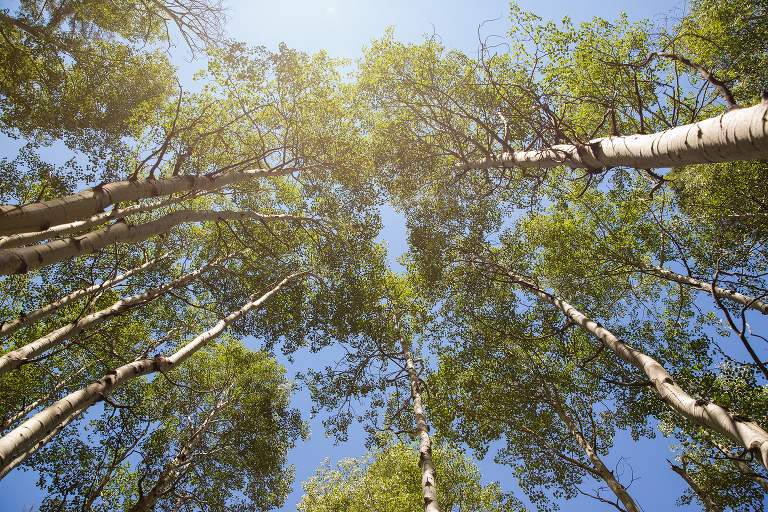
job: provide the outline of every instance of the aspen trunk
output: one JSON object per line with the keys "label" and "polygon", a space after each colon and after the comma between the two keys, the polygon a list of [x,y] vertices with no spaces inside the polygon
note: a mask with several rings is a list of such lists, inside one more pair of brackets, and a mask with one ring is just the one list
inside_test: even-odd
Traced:
{"label": "aspen trunk", "polygon": [[566,425],[573,436],[588,458],[594,469],[594,474],[598,475],[608,486],[625,507],[627,512],[642,512],[629,494],[624,486],[617,480],[613,474],[605,465],[599,455],[594,448],[584,437],[581,431],[577,429],[572,419],[565,411],[559,398],[551,393],[549,388],[545,383],[541,383],[549,402],[553,407],[560,418]]}
{"label": "aspen trunk", "polygon": [[226,220],[240,220],[251,219],[265,222],[276,220],[295,220],[319,222],[318,219],[283,214],[275,215],[264,215],[254,212],[215,211],[211,210],[181,210],[164,216],[148,223],[139,225],[130,225],[122,219],[107,227],[93,231],[82,236],[53,241],[30,247],[0,250],[0,275],[20,274],[79,256],[90,254],[116,243],[124,243],[137,244],[151,237],[168,231],[179,224],[197,222],[214,222]]}
{"label": "aspen trunk", "polygon": [[18,367],[31,358],[35,357],[80,333],[131,309],[136,306],[158,298],[167,292],[184,285],[197,278],[207,270],[218,263],[221,259],[217,259],[200,268],[177,279],[145,292],[115,302],[112,306],[90,314],[74,322],[66,325],[38,339],[0,357],[0,376]]}
{"label": "aspen trunk", "polygon": [[205,191],[215,190],[225,186],[264,177],[283,176],[297,171],[297,169],[275,169],[269,170],[255,169],[228,173],[217,177],[195,176],[179,176],[166,178],[116,182],[100,185],[66,197],[21,206],[7,205],[0,206],[0,235],[41,231],[57,225],[65,224],[101,213],[108,207],[114,204],[135,201],[146,198],[163,196],[192,190]]}
{"label": "aspen trunk", "polygon": [[719,433],[753,453],[762,466],[768,468],[768,433],[756,423],[744,415],[733,413],[724,408],[705,400],[697,400],[686,393],[674,380],[664,367],[655,360],[618,339],[615,335],[581,313],[562,299],[544,291],[534,284],[524,281],[522,277],[499,266],[517,285],[556,307],[573,323],[594,335],[607,348],[625,362],[633,366],[643,373],[653,384],[662,401],[675,413],[696,425],[708,428]]}
{"label": "aspen trunk", "polygon": [[43,307],[26,314],[22,314],[20,318],[7,323],[3,323],[0,327],[0,337],[8,336],[25,327],[57,311],[68,304],[78,300],[83,297],[99,291],[106,290],[125,280],[134,275],[139,273],[160,261],[167,258],[170,253],[167,253],[159,257],[152,259],[140,266],[130,270],[112,279],[92,286],[84,289],[77,290]]}
{"label": "aspen trunk", "polygon": [[752,107],[732,109],[714,118],[648,135],[613,136],[596,139],[584,144],[573,145],[561,144],[545,149],[532,151],[508,152],[475,161],[456,164],[456,169],[480,169],[492,167],[547,168],[562,166],[574,168],[598,169],[607,167],[652,168],[679,167],[688,165],[768,158],[768,95],[764,94],[762,102]]}
{"label": "aspen trunk", "polygon": [[153,210],[198,197],[200,194],[193,193],[179,197],[174,197],[153,203],[132,205],[128,207],[101,213],[84,220],[80,220],[66,224],[62,224],[49,229],[48,230],[16,234],[0,239],[0,249],[15,248],[45,240],[88,229],[105,223],[109,221]]}
{"label": "aspen trunk", "polygon": [[702,435],[726,457],[733,462],[742,474],[748,477],[761,487],[764,492],[768,493],[768,481],[753,470],[749,465],[734,454],[726,447],[716,440],[707,432],[702,430]]}
{"label": "aspen trunk", "polygon": [[707,512],[723,512],[723,508],[721,507],[712,500],[708,493],[703,490],[693,481],[684,468],[672,464],[671,461],[667,460],[672,470],[680,476],[690,487],[696,494],[704,505]]}
{"label": "aspen trunk", "polygon": [[308,272],[300,272],[287,277],[262,296],[255,300],[251,299],[242,308],[219,321],[214,327],[198,336],[171,356],[159,355],[129,363],[109,372],[96,382],[69,395],[31,417],[24,423],[0,438],[0,475],[18,454],[52,432],[74,415],[86,409],[101,398],[132,379],[157,372],[168,372],[180,365],[200,349],[223,333],[227,327],[251,310],[260,306],[289,282],[309,274]]}
{"label": "aspen trunk", "polygon": [[177,471],[179,467],[186,463],[190,463],[189,458],[192,451],[207,431],[209,425],[219,411],[227,404],[227,400],[220,400],[206,418],[203,423],[195,432],[184,446],[179,449],[177,454],[168,466],[163,471],[160,475],[156,484],[145,494],[130,508],[129,512],[148,512],[167,491],[165,488],[170,481],[178,476]]}
{"label": "aspen trunk", "polygon": [[432,451],[431,440],[429,436],[429,429],[423,409],[418,374],[414,366],[410,345],[405,339],[400,330],[397,315],[393,313],[394,328],[400,340],[410,384],[414,415],[416,423],[415,433],[419,438],[419,450],[420,458],[419,465],[422,471],[422,486],[423,506],[425,512],[440,512],[436,488],[436,471],[432,459]]}
{"label": "aspen trunk", "polygon": [[765,315],[768,315],[768,303],[753,297],[746,296],[736,291],[716,286],[713,287],[710,283],[697,279],[679,274],[663,268],[656,266],[633,262],[632,265],[638,267],[646,273],[671,281],[687,285],[691,287],[743,305],[760,312]]}

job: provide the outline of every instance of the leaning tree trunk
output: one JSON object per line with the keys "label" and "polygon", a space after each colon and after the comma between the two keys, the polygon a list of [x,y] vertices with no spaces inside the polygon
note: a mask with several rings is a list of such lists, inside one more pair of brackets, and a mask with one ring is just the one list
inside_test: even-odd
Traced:
{"label": "leaning tree trunk", "polygon": [[157,179],[129,180],[99,185],[70,196],[53,199],[48,201],[20,206],[6,205],[0,206],[0,235],[6,235],[47,230],[51,227],[72,222],[102,213],[106,208],[114,204],[135,201],[146,198],[164,196],[180,192],[214,190],[233,184],[249,181],[257,178],[289,175],[298,169],[274,169],[268,170],[256,169],[233,172],[214,177],[188,175]]}
{"label": "leaning tree trunk", "polygon": [[728,459],[732,461],[740,472],[752,480],[761,487],[764,492],[768,494],[768,481],[752,469],[750,465],[745,462],[734,454],[726,447],[711,436],[709,432],[701,430],[702,435],[717,449]]}
{"label": "leaning tree trunk", "polygon": [[141,272],[151,266],[168,257],[170,253],[165,253],[164,255],[150,260],[138,267],[132,269],[112,279],[83,289],[77,290],[43,307],[28,313],[22,313],[19,318],[10,322],[4,323],[0,326],[0,337],[8,336],[25,327],[57,311],[68,304],[78,300],[83,297],[96,292],[100,292],[109,289],[132,276]]}
{"label": "leaning tree trunk", "polygon": [[668,462],[672,470],[680,476],[690,487],[699,498],[704,505],[707,512],[723,512],[723,508],[713,501],[707,492],[700,488],[692,479],[685,469],[682,467],[677,466],[667,459]]}
{"label": "leaning tree trunk", "polygon": [[0,357],[0,376],[20,366],[29,360],[58,345],[78,334],[86,330],[94,327],[114,317],[155,299],[170,291],[180,287],[196,279],[207,270],[221,261],[221,259],[217,259],[175,280],[133,296],[118,300],[109,307],[88,315],[51,332],[46,335]]}
{"label": "leaning tree trunk", "polygon": [[646,168],[678,167],[688,165],[768,158],[768,94],[764,94],[762,102],[752,107],[732,109],[714,118],[648,135],[613,136],[596,139],[584,144],[559,144],[543,150],[507,152],[478,160],[456,164],[457,169],[481,169],[493,167],[550,168],[561,166],[576,168],[596,169],[613,167]]}
{"label": "leaning tree trunk", "polygon": [[7,474],[6,468],[14,462],[18,456],[31,454],[38,448],[42,438],[48,439],[50,434],[58,429],[74,415],[83,411],[115,389],[138,377],[158,372],[166,373],[176,368],[204,346],[221,335],[225,329],[252,309],[257,308],[291,281],[310,274],[309,272],[300,272],[287,277],[266,293],[257,299],[251,298],[242,308],[219,321],[215,326],[194,339],[171,356],[160,355],[131,362],[111,371],[94,383],[67,396],[31,417],[24,423],[0,438],[0,475]]}
{"label": "leaning tree trunk", "polygon": [[397,315],[393,312],[393,324],[400,341],[410,383],[411,394],[413,402],[413,408],[416,425],[415,433],[419,438],[419,450],[420,458],[419,463],[422,473],[422,488],[423,506],[425,512],[440,512],[436,488],[436,471],[432,459],[432,447],[429,435],[429,429],[423,409],[420,390],[419,377],[414,365],[410,344],[405,339],[400,329]]}
{"label": "leaning tree trunk", "polygon": [[768,469],[768,433],[756,423],[744,415],[734,412],[702,399],[695,399],[686,393],[674,380],[662,365],[649,356],[631,347],[602,326],[584,315],[562,299],[544,291],[536,285],[525,281],[522,277],[492,262],[482,259],[484,263],[493,265],[507,275],[514,283],[543,300],[555,306],[574,324],[578,325],[599,339],[603,345],[627,363],[635,367],[646,375],[665,404],[669,408],[679,416],[699,426],[706,427],[719,433],[753,453],[764,467]]}
{"label": "leaning tree trunk", "polygon": [[768,315],[768,303],[757,298],[744,295],[734,290],[726,289],[698,279],[676,273],[658,266],[635,262],[629,263],[638,268],[644,273],[689,286],[695,289],[700,290],[737,303],[760,312],[765,315]]}
{"label": "leaning tree trunk", "polygon": [[171,229],[183,223],[206,222],[215,222],[227,220],[243,220],[250,219],[264,222],[290,220],[320,222],[319,219],[284,214],[266,215],[249,211],[181,210],[169,214],[148,223],[139,225],[129,225],[123,218],[107,227],[90,232],[84,235],[23,248],[0,250],[0,275],[20,274],[79,256],[90,254],[116,243],[124,243],[137,244],[153,236],[168,232]]}
{"label": "leaning tree trunk", "polygon": [[104,224],[110,221],[145,212],[152,211],[184,201],[193,199],[200,196],[196,191],[182,196],[168,198],[163,200],[145,204],[138,204],[101,213],[82,220],[75,221],[67,224],[61,224],[47,230],[16,234],[0,239],[0,249],[15,248],[85,230]]}
{"label": "leaning tree trunk", "polygon": [[641,510],[634,501],[624,486],[620,483],[609,469],[605,465],[597,452],[584,436],[581,431],[577,429],[572,418],[566,412],[563,407],[562,403],[556,393],[552,393],[546,383],[542,382],[544,391],[547,399],[563,422],[564,422],[575,439],[588,458],[594,469],[593,473],[603,480],[625,507],[627,512],[641,512]]}

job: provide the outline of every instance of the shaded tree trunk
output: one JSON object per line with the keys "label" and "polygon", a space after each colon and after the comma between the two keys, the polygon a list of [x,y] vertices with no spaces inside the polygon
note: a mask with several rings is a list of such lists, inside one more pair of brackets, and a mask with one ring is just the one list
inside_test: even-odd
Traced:
{"label": "shaded tree trunk", "polygon": [[693,481],[684,468],[674,465],[671,461],[667,460],[670,465],[672,470],[680,476],[690,487],[693,490],[704,505],[707,512],[723,512],[723,508],[716,504],[708,494]]}
{"label": "shaded tree trunk", "polygon": [[180,365],[200,349],[223,333],[227,327],[251,310],[260,306],[291,281],[311,274],[307,272],[300,272],[286,277],[266,293],[257,299],[251,298],[242,308],[219,321],[214,327],[198,336],[171,356],[160,355],[131,362],[109,372],[96,382],[71,394],[30,418],[24,423],[0,438],[0,472],[13,463],[18,454],[47,436],[74,415],[78,414],[114,390],[132,379],[157,372],[168,372]]}

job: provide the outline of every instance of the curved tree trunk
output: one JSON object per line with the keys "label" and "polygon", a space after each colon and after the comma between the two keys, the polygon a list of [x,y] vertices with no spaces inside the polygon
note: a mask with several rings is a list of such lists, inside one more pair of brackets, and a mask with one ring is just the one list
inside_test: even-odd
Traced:
{"label": "curved tree trunk", "polygon": [[541,150],[504,153],[475,161],[456,164],[456,169],[480,169],[492,167],[547,168],[562,166],[573,168],[598,169],[607,167],[652,168],[676,167],[688,165],[768,158],[768,95],[764,95],[761,103],[752,107],[732,109],[714,118],[648,135],[611,136],[597,139],[578,145],[562,144]]}
{"label": "curved tree trunk", "polygon": [[148,261],[142,265],[126,272],[110,280],[83,289],[77,290],[67,295],[62,297],[56,301],[34,311],[21,315],[19,319],[4,323],[0,327],[0,337],[8,336],[25,327],[57,311],[68,304],[90,294],[108,289],[168,257],[170,253],[166,253],[161,256]]}
{"label": "curved tree trunk", "polygon": [[432,449],[429,431],[422,405],[418,373],[415,369],[410,345],[404,338],[400,330],[397,314],[393,313],[393,324],[400,341],[405,361],[410,384],[414,415],[416,423],[415,433],[419,438],[419,450],[420,458],[419,465],[422,471],[422,488],[423,506],[425,512],[440,512],[436,488],[436,471],[432,459]]}
{"label": "curved tree trunk", "polygon": [[155,299],[172,290],[184,285],[197,278],[207,270],[222,260],[218,259],[207,264],[195,271],[187,274],[177,279],[142,293],[115,302],[112,306],[90,314],[72,323],[66,325],[48,334],[17,349],[0,356],[0,376],[18,367],[27,361],[58,345],[68,339],[80,333],[131,309],[139,305]]}
{"label": "curved tree trunk", "polygon": [[260,306],[291,281],[311,273],[301,272],[286,277],[269,291],[257,299],[250,299],[242,308],[219,321],[214,327],[203,333],[169,357],[162,355],[131,362],[109,372],[96,382],[69,395],[31,417],[24,423],[0,438],[0,476],[8,473],[4,470],[14,461],[18,454],[30,447],[35,448],[37,442],[57,429],[74,415],[78,414],[118,387],[135,378],[157,372],[168,372],[180,365],[200,349],[223,333],[227,327],[251,310]]}
{"label": "curved tree trunk", "polygon": [[100,185],[66,197],[20,206],[6,205],[0,206],[0,235],[11,235],[17,233],[44,231],[51,227],[76,221],[102,213],[107,207],[118,203],[135,201],[146,198],[163,196],[186,191],[199,190],[215,190],[228,185],[249,181],[257,178],[290,175],[298,169],[278,169],[267,170],[258,169],[233,172],[216,177],[196,176],[178,176],[166,178],[116,182]]}
{"label": "curved tree trunk", "polygon": [[706,427],[719,433],[753,453],[764,467],[768,469],[768,433],[756,423],[744,415],[738,414],[705,400],[695,399],[686,393],[674,380],[662,365],[647,355],[631,347],[594,321],[584,315],[562,299],[546,292],[534,284],[527,282],[520,276],[483,258],[484,263],[494,265],[503,272],[517,285],[556,307],[573,323],[594,335],[607,348],[624,361],[641,371],[653,384],[656,391],[667,406],[678,415],[696,425]]}
{"label": "curved tree trunk", "polygon": [[250,219],[264,222],[278,220],[295,220],[321,222],[317,219],[283,214],[275,215],[263,215],[256,212],[217,211],[211,210],[181,210],[164,216],[156,220],[140,225],[129,225],[122,219],[107,227],[93,231],[82,236],[59,240],[24,248],[0,250],[0,275],[20,274],[75,257],[90,254],[116,243],[127,243],[136,244],[156,235],[166,232],[182,223],[203,222],[213,222],[225,220],[241,220]]}

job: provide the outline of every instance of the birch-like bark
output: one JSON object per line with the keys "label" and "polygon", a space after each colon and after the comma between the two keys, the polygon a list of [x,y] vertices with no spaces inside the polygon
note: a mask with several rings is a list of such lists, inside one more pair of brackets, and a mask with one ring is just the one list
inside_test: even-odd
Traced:
{"label": "birch-like bark", "polygon": [[177,471],[183,464],[190,463],[190,454],[206,432],[211,422],[217,414],[228,402],[222,399],[215,406],[211,411],[202,424],[194,433],[186,444],[178,450],[177,454],[171,462],[163,471],[160,475],[157,482],[147,493],[140,497],[134,505],[130,508],[129,512],[148,512],[167,491],[166,487],[170,481],[178,476]]}
{"label": "birch-like bark", "polygon": [[171,253],[166,253],[161,256],[150,260],[138,267],[132,269],[112,279],[92,286],[84,289],[77,290],[43,307],[28,313],[23,314],[17,319],[7,323],[3,323],[0,327],[0,337],[6,337],[27,326],[57,311],[63,307],[88,295],[108,289],[156,264],[160,261],[168,257]]}
{"label": "birch-like bark", "polygon": [[585,144],[559,144],[546,149],[530,151],[506,152],[475,161],[455,164],[457,169],[481,169],[493,167],[546,168],[565,166],[572,168],[598,169],[607,167],[652,168],[678,167],[688,165],[768,158],[768,95],[764,94],[762,102],[752,107],[731,109],[714,118],[648,135],[611,136],[595,139]]}
{"label": "birch-like bark", "polygon": [[103,397],[132,379],[157,372],[167,372],[176,368],[204,346],[221,335],[227,327],[251,310],[260,306],[291,281],[310,274],[309,272],[300,272],[286,277],[269,291],[257,299],[251,299],[240,309],[223,318],[212,328],[198,336],[171,356],[158,355],[154,357],[131,362],[109,372],[96,382],[69,395],[36,414],[19,426],[0,438],[0,473],[12,462],[17,455],[52,432],[69,419],[74,414],[86,409]]}
{"label": "birch-like bark", "polygon": [[136,295],[116,301],[112,306],[90,314],[72,323],[66,325],[36,340],[17,349],[0,356],[0,376],[18,367],[27,361],[60,344],[66,340],[86,330],[94,327],[136,306],[152,300],[171,290],[178,288],[197,278],[208,269],[219,263],[222,259],[217,259],[192,272],[160,286]]}
{"label": "birch-like bark", "polygon": [[711,497],[693,481],[684,468],[675,465],[667,459],[667,460],[670,465],[672,470],[680,476],[686,482],[699,498],[704,505],[707,512],[723,512],[723,508],[713,501]]}
{"label": "birch-like bark", "polygon": [[548,401],[574,437],[579,445],[587,456],[594,469],[594,474],[598,475],[608,486],[625,507],[628,512],[642,512],[629,494],[624,486],[617,480],[613,474],[605,465],[599,455],[583,435],[576,427],[572,419],[565,411],[559,398],[551,392],[546,383],[543,383],[543,389]]}
{"label": "birch-like bark", "polygon": [[178,197],[174,197],[147,204],[139,204],[98,214],[87,219],[59,225],[44,231],[29,232],[16,234],[0,239],[0,249],[14,248],[66,235],[71,233],[85,230],[105,223],[109,221],[154,210],[198,197],[199,194],[194,193]]}
{"label": "birch-like bark", "polygon": [[[631,347],[617,338],[614,334],[584,315],[562,299],[544,291],[534,284],[527,282],[520,276],[502,267],[495,265],[517,284],[527,291],[558,308],[570,321],[595,336],[607,348],[625,362],[633,366],[643,373],[653,384],[656,391],[666,406],[678,415],[696,425],[711,429],[717,432],[753,453],[763,466],[768,469],[768,433],[756,423],[744,415],[738,414],[705,400],[695,399],[686,393],[674,380],[662,365],[649,356]],[[483,263],[495,264],[483,259]]]}
{"label": "birch-like bark", "polygon": [[82,407],[71,414],[68,418],[58,425],[48,434],[36,443],[31,444],[19,453],[10,461],[6,464],[0,467],[0,481],[11,471],[23,463],[30,456],[43,447],[49,442],[62,430],[79,416],[88,407]]}
{"label": "birch-like bark", "polygon": [[75,257],[92,253],[116,243],[137,244],[153,236],[167,232],[174,227],[182,223],[205,222],[213,222],[227,220],[243,220],[250,219],[264,222],[283,220],[292,220],[320,222],[319,219],[284,214],[272,215],[263,215],[256,212],[245,211],[181,210],[164,216],[148,223],[139,225],[130,225],[122,219],[107,227],[96,230],[79,237],[75,237],[24,248],[0,250],[0,275],[20,274]]}
{"label": "birch-like bark", "polygon": [[436,487],[436,472],[432,458],[432,451],[431,440],[429,436],[429,429],[423,409],[419,381],[419,377],[414,365],[410,345],[405,339],[400,329],[397,315],[393,312],[393,324],[400,341],[410,383],[411,394],[413,402],[413,408],[416,425],[415,433],[419,438],[419,449],[420,459],[419,463],[422,473],[422,486],[423,506],[425,512],[440,512]]}
{"label": "birch-like bark", "polygon": [[686,285],[698,290],[704,291],[717,296],[743,305],[760,312],[765,315],[768,315],[768,303],[753,297],[747,296],[733,290],[723,288],[715,284],[714,288],[711,284],[701,280],[679,274],[657,266],[633,262],[632,265],[637,266],[646,273],[671,281]]}
{"label": "birch-like bark", "polygon": [[192,190],[203,191],[215,190],[226,186],[259,178],[289,175],[299,169],[275,169],[269,170],[255,169],[228,173],[217,177],[197,176],[178,176],[166,178],[116,182],[100,185],[66,197],[25,205],[0,205],[0,235],[9,235],[20,233],[43,231],[57,225],[66,224],[102,213],[108,207],[117,203],[137,201],[144,198],[164,196]]}
{"label": "birch-like bark", "polygon": [[751,479],[762,488],[765,493],[768,493],[768,481],[760,475],[755,472],[748,464],[734,454],[726,447],[721,443],[716,440],[705,430],[701,430],[702,435],[726,457],[733,462],[741,473]]}

